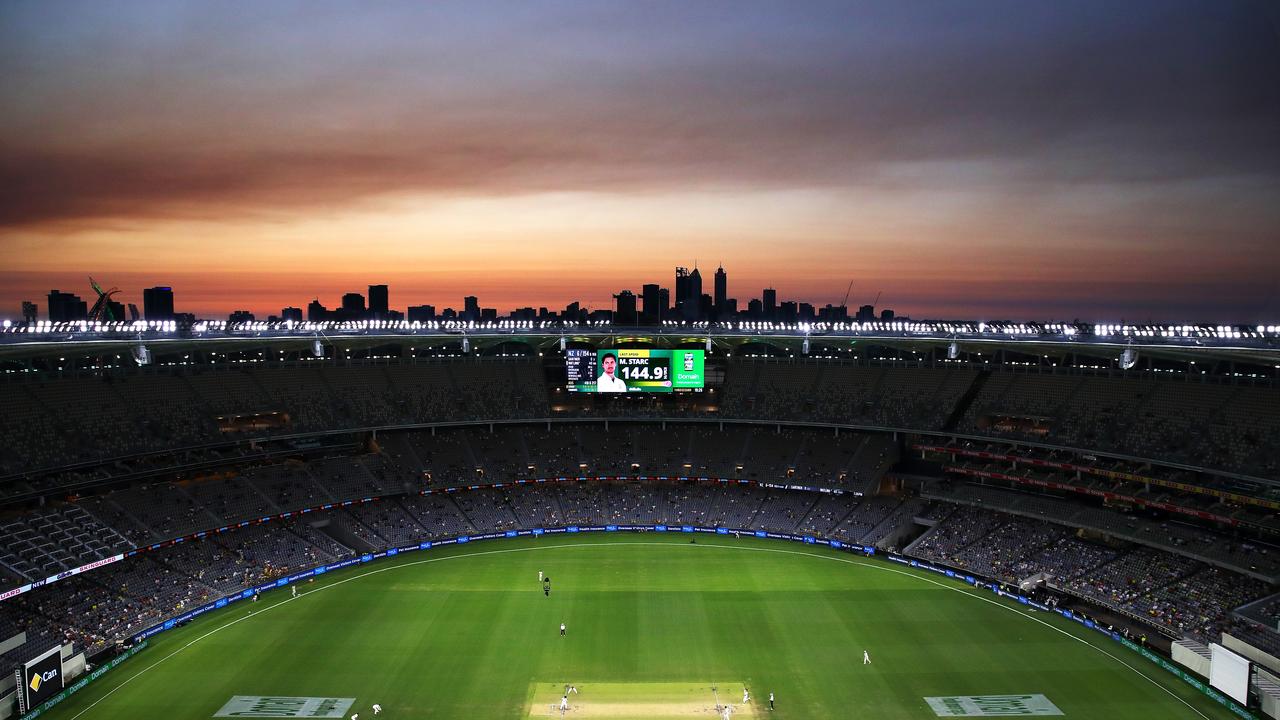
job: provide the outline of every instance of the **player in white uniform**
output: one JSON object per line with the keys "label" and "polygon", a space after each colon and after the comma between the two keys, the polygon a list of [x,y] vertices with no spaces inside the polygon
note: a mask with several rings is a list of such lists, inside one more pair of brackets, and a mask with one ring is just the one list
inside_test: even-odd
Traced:
{"label": "player in white uniform", "polygon": [[291,586],[292,596],[292,597],[296,598],[298,594],[296,586]]}
{"label": "player in white uniform", "polygon": [[566,635],[566,627],[565,623],[562,622],[560,625],[560,635],[562,636]]}
{"label": "player in white uniform", "polygon": [[871,664],[871,660],[868,651],[864,650],[863,656],[864,654],[863,665]]}
{"label": "player in white uniform", "polygon": [[374,715],[376,715],[380,714],[381,710],[382,710],[380,705],[376,703],[372,705],[373,712],[374,710]]}
{"label": "player in white uniform", "polygon": [[543,580],[543,571],[539,571],[539,582],[542,582]]}
{"label": "player in white uniform", "polygon": [[748,689],[744,687],[743,692],[743,697],[742,702],[746,705],[749,701],[749,693]]}
{"label": "player in white uniform", "polygon": [[567,694],[562,696],[560,707],[562,714],[567,711],[568,707]]}

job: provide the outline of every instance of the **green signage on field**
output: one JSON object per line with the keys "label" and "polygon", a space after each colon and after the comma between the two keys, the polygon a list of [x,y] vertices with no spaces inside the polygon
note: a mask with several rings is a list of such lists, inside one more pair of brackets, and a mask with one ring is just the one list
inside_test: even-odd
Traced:
{"label": "green signage on field", "polygon": [[1060,716],[1064,713],[1042,694],[1016,695],[952,696],[924,698],[938,717],[997,717],[1020,716]]}
{"label": "green signage on field", "polygon": [[356,702],[354,698],[269,696],[233,696],[213,717],[259,717],[282,718],[344,718],[346,711]]}

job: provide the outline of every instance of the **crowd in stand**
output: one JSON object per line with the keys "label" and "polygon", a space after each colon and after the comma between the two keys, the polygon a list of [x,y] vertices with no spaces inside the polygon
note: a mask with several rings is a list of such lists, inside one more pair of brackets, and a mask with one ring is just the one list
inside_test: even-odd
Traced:
{"label": "crowd in stand", "polygon": [[[812,534],[856,544],[893,544],[921,518],[935,524],[905,550],[908,554],[1014,584],[1036,573],[1050,573],[1054,587],[1141,618],[1172,633],[1209,640],[1229,625],[1231,609],[1270,592],[1267,583],[1154,548],[1104,546],[1080,540],[1062,528],[984,509],[892,496],[834,495],[714,482],[588,482],[490,486],[459,492],[403,495],[278,521],[255,524],[150,551],[0,603],[0,630],[28,631],[28,643],[5,657],[7,663],[54,637],[94,649],[193,607],[290,572],[361,553],[478,532],[576,524],[694,524]],[[186,489],[184,497],[206,497],[212,504],[189,514],[183,504],[175,517],[173,504],[134,504],[123,518],[146,530],[149,541],[173,531],[194,532],[260,506],[237,501],[236,493]],[[337,467],[361,467],[369,478],[381,458],[367,456],[254,471],[255,490],[276,489],[262,500],[277,507],[308,480],[327,496],[343,500],[340,489],[363,490],[362,482],[327,488],[324,478]],[[83,509],[118,506],[114,493]]]}
{"label": "crowd in stand", "polygon": [[[512,419],[571,415],[636,417],[680,415],[792,420],[940,430],[954,425],[959,432],[1020,437],[1075,447],[1121,452],[1267,476],[1280,474],[1280,389],[1167,379],[998,370],[978,386],[976,367],[882,367],[838,363],[731,360],[716,402],[672,404],[552,404],[541,364],[529,358],[378,365],[229,366],[147,369],[133,375],[9,380],[0,384],[0,397],[7,412],[0,417],[0,476],[178,448],[200,448],[241,438],[457,420]],[[1032,424],[1002,421],[1009,418],[1035,418]],[[212,452],[192,449],[193,458]]]}
{"label": "crowd in stand", "polygon": [[[932,527],[906,550],[912,555],[1012,583],[1043,571],[1068,592],[1145,619],[1169,632],[1210,639],[1229,625],[1232,608],[1268,594],[1267,582],[1225,570],[1222,566],[1270,572],[1279,560],[1260,547],[1199,528],[1143,520],[1057,498],[1018,497],[1009,504],[1114,534],[1153,547],[1097,544],[1076,537],[1061,525],[938,501],[875,493],[900,451],[888,436],[812,429],[670,426],[666,432],[605,431],[603,425],[539,426],[379,433],[373,453],[274,463],[174,482],[133,485],[0,522],[0,574],[10,588],[114,553],[305,507],[380,496],[395,497],[308,516],[307,522],[269,522],[145,553],[0,604],[0,633],[27,630],[29,647],[58,634],[85,647],[100,646],[194,605],[296,569],[375,549],[482,531],[576,524],[697,524],[804,533],[893,548],[909,539],[915,517]],[[214,446],[237,438],[451,420],[532,418],[553,415],[540,364],[523,360],[374,366],[151,371],[126,377],[1,382],[0,475],[93,461],[91,468],[9,481],[0,492],[14,495],[52,485],[69,485],[173,464],[222,461],[257,448]],[[736,361],[729,368],[718,411],[724,417],[789,419],[936,429],[951,421],[970,433],[1011,434],[991,417],[1016,414],[1049,418],[1047,441],[1187,458],[1254,472],[1279,473],[1280,401],[1273,389],[1190,383],[1182,395],[1156,380],[995,371],[962,415],[955,409],[978,375],[969,368],[894,368]],[[846,494],[827,495],[721,483],[579,483],[494,487],[492,483],[517,479],[601,477],[724,478],[836,488]],[[1189,432],[1188,401],[1209,409],[1204,433]],[[153,458],[103,462],[103,458],[193,446]],[[422,489],[474,485],[482,490],[420,496]],[[257,413],[275,418],[267,425],[228,421]],[[963,490],[1002,503],[996,488]],[[1085,478],[1105,491],[1120,481]],[[654,406],[651,415],[670,415],[670,406]],[[598,406],[566,412],[601,413]]]}

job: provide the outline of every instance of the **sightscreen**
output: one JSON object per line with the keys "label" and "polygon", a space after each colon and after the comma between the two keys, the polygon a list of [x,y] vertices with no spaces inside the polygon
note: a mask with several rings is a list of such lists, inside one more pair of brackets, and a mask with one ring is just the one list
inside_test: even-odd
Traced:
{"label": "sightscreen", "polygon": [[1215,643],[1210,643],[1211,655],[1210,680],[1212,686],[1220,690],[1243,705],[1247,705],[1250,669],[1249,660]]}
{"label": "sightscreen", "polygon": [[601,350],[570,349],[566,351],[567,389],[571,392],[612,393],[667,393],[684,390],[703,391],[705,354],[703,350],[633,349]]}

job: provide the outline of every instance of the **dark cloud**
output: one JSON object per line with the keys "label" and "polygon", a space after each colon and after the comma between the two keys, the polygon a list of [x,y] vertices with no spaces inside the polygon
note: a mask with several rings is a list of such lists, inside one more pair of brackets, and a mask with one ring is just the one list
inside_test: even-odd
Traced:
{"label": "dark cloud", "polygon": [[[487,6],[272,4],[246,12],[220,4],[141,3],[108,9],[93,4],[11,3],[0,9],[0,100],[9,110],[0,122],[0,226],[101,217],[208,216],[328,205],[397,192],[501,194],[554,190],[661,191],[698,187],[818,187],[936,188],[951,183],[998,197],[1048,197],[1085,185],[1140,197],[1132,206],[1158,210],[1163,189],[1178,185],[1169,202],[1185,209],[1222,201],[1218,186],[1242,183],[1251,199],[1280,189],[1280,54],[1274,6],[1242,1],[1018,2],[983,3],[518,3]],[[905,167],[985,167],[973,176],[903,172]]]}

